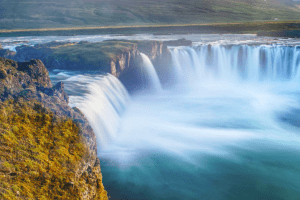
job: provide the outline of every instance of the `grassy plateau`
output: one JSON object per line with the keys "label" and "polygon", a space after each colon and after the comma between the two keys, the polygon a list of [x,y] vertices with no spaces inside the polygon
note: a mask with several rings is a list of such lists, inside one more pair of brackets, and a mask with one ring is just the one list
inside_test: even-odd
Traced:
{"label": "grassy plateau", "polygon": [[0,6],[0,30],[25,29],[54,28],[119,26],[161,25],[174,24],[195,24],[245,22],[253,21],[288,20],[300,20],[300,11],[299,7],[300,3],[292,0],[191,0],[187,1],[177,0],[66,0],[62,1],[56,0],[2,0]]}

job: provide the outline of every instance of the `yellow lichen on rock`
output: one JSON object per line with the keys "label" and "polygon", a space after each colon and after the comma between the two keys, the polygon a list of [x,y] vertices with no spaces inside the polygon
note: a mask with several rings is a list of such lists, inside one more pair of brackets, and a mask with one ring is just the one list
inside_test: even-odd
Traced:
{"label": "yellow lichen on rock", "polygon": [[55,199],[59,200],[74,199],[90,200],[95,199],[104,200],[108,199],[107,194],[103,186],[99,159],[97,157],[97,148],[95,134],[83,114],[77,109],[70,108],[68,105],[68,96],[64,91],[64,87],[63,83],[59,83],[52,87],[48,72],[42,62],[37,60],[33,60],[29,62],[19,63],[6,59],[0,58],[0,67],[8,74],[0,84],[0,199],[22,199],[26,200],[37,199]]}
{"label": "yellow lichen on rock", "polygon": [[[84,178],[89,178],[88,172],[84,172],[87,177],[82,176],[76,180],[76,170],[83,156],[89,152],[83,138],[79,134],[78,126],[70,119],[55,117],[47,108],[42,111],[33,109],[41,106],[40,102],[30,102],[25,104],[11,100],[0,104],[0,110],[7,115],[0,115],[0,195],[0,199],[82,199],[81,188],[86,186]],[[98,187],[94,199],[107,199],[106,192],[102,184],[102,178],[99,167],[97,173],[99,174],[96,179]]]}

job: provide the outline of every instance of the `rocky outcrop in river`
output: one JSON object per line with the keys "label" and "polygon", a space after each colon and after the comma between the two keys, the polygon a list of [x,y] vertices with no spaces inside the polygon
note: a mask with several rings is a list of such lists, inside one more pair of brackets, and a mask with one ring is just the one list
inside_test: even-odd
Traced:
{"label": "rocky outcrop in river", "polygon": [[168,41],[160,42],[162,41],[147,41],[113,40],[95,43],[83,42],[77,42],[73,43],[69,42],[54,42],[32,46],[23,46],[17,47],[15,52],[5,49],[0,49],[0,57],[3,57],[21,62],[27,61],[33,59],[40,59],[45,65],[49,69],[83,70],[93,70],[110,73],[118,77],[125,68],[129,67],[130,63],[142,52],[148,56],[154,64],[162,61],[162,58],[167,58],[169,53],[167,46],[188,46],[192,44],[192,42],[184,39]]}
{"label": "rocky outcrop in river", "polygon": [[40,59],[50,71],[54,69],[85,71],[95,71],[98,73],[109,73],[119,78],[129,91],[136,90],[141,85],[143,73],[140,68],[141,58],[140,54],[141,52],[147,55],[152,62],[163,85],[166,84],[172,79],[174,71],[171,66],[172,63],[171,56],[168,46],[190,46],[193,42],[183,39],[168,41],[141,41],[119,40],[110,40],[96,43],[82,42],[77,42],[73,43],[69,42],[54,42],[32,46],[21,46],[16,48],[16,53],[8,50],[0,50],[0,56],[16,60],[22,62],[32,59]]}

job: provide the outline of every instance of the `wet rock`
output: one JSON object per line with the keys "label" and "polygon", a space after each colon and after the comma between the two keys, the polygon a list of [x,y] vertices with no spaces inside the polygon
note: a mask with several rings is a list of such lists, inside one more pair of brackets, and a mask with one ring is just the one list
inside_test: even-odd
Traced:
{"label": "wet rock", "polygon": [[192,41],[188,40],[187,40],[184,38],[181,39],[168,41],[164,41],[163,44],[167,46],[190,46],[192,45]]}
{"label": "wet rock", "polygon": [[7,77],[7,73],[5,69],[0,69],[0,79],[5,79]]}

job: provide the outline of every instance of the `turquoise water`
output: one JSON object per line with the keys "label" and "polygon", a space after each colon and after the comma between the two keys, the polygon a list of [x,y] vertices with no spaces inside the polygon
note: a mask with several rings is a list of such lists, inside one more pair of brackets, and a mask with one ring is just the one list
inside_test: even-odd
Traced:
{"label": "turquoise water", "polygon": [[183,86],[155,95],[142,95],[133,97],[129,107],[123,117],[118,137],[106,148],[100,151],[101,164],[104,184],[112,199],[217,199],[290,199],[300,199],[300,139],[299,134],[300,104],[299,87],[298,83],[282,82],[255,83],[201,82],[191,86]]}

